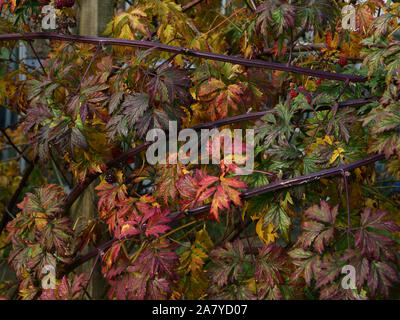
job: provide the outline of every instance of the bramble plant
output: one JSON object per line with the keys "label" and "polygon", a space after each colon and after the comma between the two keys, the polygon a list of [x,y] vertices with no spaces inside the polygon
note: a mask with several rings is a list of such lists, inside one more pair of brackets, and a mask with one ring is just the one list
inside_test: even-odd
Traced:
{"label": "bramble plant", "polygon": [[[229,1],[137,0],[125,11],[117,11],[101,38],[70,35],[79,1],[58,1],[0,0],[0,75],[0,104],[20,116],[17,123],[1,129],[0,153],[14,149],[16,157],[0,159],[0,257],[15,272],[16,280],[0,279],[0,297],[23,299],[82,299],[89,296],[86,290],[99,266],[108,287],[103,299],[399,299],[400,200],[396,183],[400,176],[400,33],[398,29],[400,6],[398,2],[377,0],[351,1],[356,13],[356,30],[343,29],[341,10],[347,2],[326,0],[239,0]],[[249,159],[247,153],[225,156],[225,143],[218,144],[223,156],[218,163],[186,162],[166,143],[166,163],[149,164],[145,154],[153,142],[146,139],[147,133],[159,128],[180,147],[186,142],[172,137],[169,128],[174,120],[179,130],[191,128],[192,136],[204,129],[254,130],[254,158]],[[32,24],[40,25],[41,5],[56,5],[58,31],[51,33],[33,32]],[[89,188],[96,189],[96,215],[90,218],[80,216],[75,200]],[[15,49],[19,44],[28,46],[39,61],[36,68],[15,59]],[[46,265],[56,269],[56,288],[42,288]],[[346,265],[355,269],[355,288],[349,288],[342,285]],[[40,59],[34,47],[39,40],[49,46],[48,54]],[[249,174],[238,174],[250,160],[255,165]],[[91,272],[76,274],[74,270],[86,262]],[[17,287],[15,296],[9,293],[12,287]]]}

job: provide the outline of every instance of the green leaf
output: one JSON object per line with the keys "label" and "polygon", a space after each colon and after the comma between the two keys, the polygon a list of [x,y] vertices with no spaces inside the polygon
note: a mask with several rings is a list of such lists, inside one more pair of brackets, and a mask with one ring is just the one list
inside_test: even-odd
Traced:
{"label": "green leaf", "polygon": [[290,242],[289,227],[290,229],[291,224],[291,220],[289,216],[286,212],[281,206],[277,204],[273,204],[263,218],[263,223],[264,225],[268,225],[273,222],[275,228],[280,231],[281,234],[284,240],[288,243]]}

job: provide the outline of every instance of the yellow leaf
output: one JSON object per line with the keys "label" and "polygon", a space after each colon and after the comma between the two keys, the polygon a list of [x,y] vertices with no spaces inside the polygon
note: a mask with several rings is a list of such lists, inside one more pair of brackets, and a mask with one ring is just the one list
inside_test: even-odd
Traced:
{"label": "yellow leaf", "polygon": [[35,225],[36,227],[40,232],[44,230],[48,223],[47,216],[45,213],[35,212],[37,213],[33,213],[32,216],[35,220]]}
{"label": "yellow leaf", "polygon": [[344,151],[344,149],[340,147],[334,151],[329,163],[330,164],[334,163],[337,158],[339,157],[343,159],[343,155],[342,154]]}
{"label": "yellow leaf", "polygon": [[130,12],[129,19],[130,24],[131,28],[144,34],[146,34],[147,33],[146,28],[146,23],[143,22],[143,19],[147,17],[146,13],[140,9],[136,8]]}
{"label": "yellow leaf", "polygon": [[255,295],[257,292],[257,288],[256,279],[253,277],[248,280],[247,279],[248,285],[249,290],[253,292]]}
{"label": "yellow leaf", "polygon": [[134,40],[134,36],[128,24],[124,25],[119,36],[119,38],[130,40]]}
{"label": "yellow leaf", "polygon": [[144,195],[139,198],[141,202],[146,203],[151,203],[156,201],[156,198],[154,196],[148,195]]}
{"label": "yellow leaf", "polygon": [[270,242],[275,242],[275,238],[278,238],[278,236],[276,232],[273,232],[274,228],[274,225],[271,223],[268,225],[266,229],[263,229],[263,220],[262,218],[258,220],[256,227],[256,231],[260,239],[261,240],[267,244],[272,243]]}
{"label": "yellow leaf", "polygon": [[333,141],[331,137],[331,136],[326,135],[324,139],[325,143],[326,142],[330,145],[334,144],[333,143]]}
{"label": "yellow leaf", "polygon": [[[124,22],[124,24],[129,18],[129,14],[125,12],[119,15],[114,18],[114,27],[117,27],[120,23]],[[125,19],[126,21],[122,21]]]}
{"label": "yellow leaf", "polygon": [[209,235],[204,226],[203,229],[202,229],[196,233],[196,242],[200,244],[207,252],[210,252],[214,247],[214,245]]}
{"label": "yellow leaf", "polygon": [[117,180],[120,184],[123,184],[123,174],[122,170],[118,170],[115,176],[116,176]]}
{"label": "yellow leaf", "polygon": [[121,229],[121,233],[124,233],[125,230],[128,230],[132,228],[132,226],[128,224],[124,224],[126,225],[123,225]]}

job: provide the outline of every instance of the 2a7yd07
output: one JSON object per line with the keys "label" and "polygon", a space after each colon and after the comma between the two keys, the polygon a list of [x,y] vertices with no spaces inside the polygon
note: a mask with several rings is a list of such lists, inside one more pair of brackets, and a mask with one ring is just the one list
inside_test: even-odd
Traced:
{"label": "2a7yd07", "polygon": [[196,309],[196,314],[201,315],[213,315],[217,314],[224,315],[243,315],[245,314],[247,309],[247,305],[243,304],[241,305],[237,305],[223,304],[221,305],[213,304],[211,305],[198,305],[196,306],[197,310]]}

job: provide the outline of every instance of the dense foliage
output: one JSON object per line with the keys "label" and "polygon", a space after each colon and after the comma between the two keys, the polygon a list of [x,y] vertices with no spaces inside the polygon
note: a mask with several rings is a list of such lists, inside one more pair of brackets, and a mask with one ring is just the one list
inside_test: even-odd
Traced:
{"label": "dense foliage", "polygon": [[[0,152],[16,149],[15,157],[0,161],[0,205],[1,215],[0,258],[14,270],[17,280],[0,282],[0,295],[9,298],[10,287],[18,286],[16,297],[24,299],[82,299],[97,264],[108,284],[107,299],[367,299],[398,298],[400,223],[398,212],[400,201],[394,185],[400,176],[400,61],[399,2],[377,0],[352,1],[356,11],[356,31],[342,29],[341,9],[346,2],[325,0],[237,0],[225,1],[205,0],[188,7],[189,1],[159,0],[137,0],[125,11],[118,11],[106,28],[105,36],[112,38],[152,41],[155,45],[149,49],[125,46],[105,46],[74,42],[49,41],[49,52],[37,69],[14,59],[18,41],[1,39],[0,104],[21,116],[17,125],[2,129]],[[255,168],[251,175],[235,175],[236,167],[223,158],[219,164],[149,164],[145,158],[146,134],[152,127],[168,130],[171,119],[177,121],[180,128],[190,128],[213,121],[227,129],[256,129]],[[40,18],[40,0],[1,0],[0,34],[27,33]],[[73,213],[71,207],[80,194],[94,185],[96,192],[97,215],[89,220]],[[278,63],[264,68],[195,57],[190,50],[224,54],[229,58],[240,57]],[[74,9],[66,5],[57,10],[58,18],[65,23],[58,32],[68,32],[74,24]],[[43,289],[41,285],[46,264],[57,269],[56,289]],[[356,287],[344,290],[342,267],[352,264],[356,271]],[[269,110],[249,121],[230,121],[229,117]],[[74,268],[83,263],[94,265],[91,274],[73,274]],[[157,43],[186,48],[178,53],[157,50]],[[332,175],[316,174],[330,168],[337,168]],[[25,159],[25,172],[20,173],[21,158]],[[372,158],[350,168],[345,165]],[[31,46],[34,42],[26,41],[22,45]],[[178,156],[169,152],[170,160]]]}

